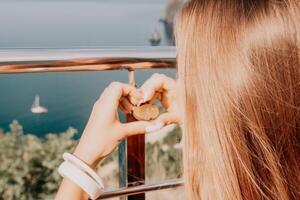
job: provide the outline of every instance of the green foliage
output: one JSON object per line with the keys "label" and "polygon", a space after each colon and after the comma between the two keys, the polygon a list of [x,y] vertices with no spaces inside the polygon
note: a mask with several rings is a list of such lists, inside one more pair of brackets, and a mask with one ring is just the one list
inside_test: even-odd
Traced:
{"label": "green foliage", "polygon": [[66,132],[59,134],[49,134],[44,138],[39,138],[34,135],[28,134],[23,134],[23,130],[21,125],[17,121],[13,121],[10,127],[10,131],[4,134],[2,130],[0,137],[0,199],[6,200],[13,199],[23,200],[40,199],[50,199],[52,194],[57,191],[58,185],[61,179],[57,172],[57,168],[62,161],[61,153],[68,151],[72,151],[76,144],[76,141],[72,139],[77,131],[70,127]]}
{"label": "green foliage", "polygon": [[146,164],[147,168],[146,175],[149,180],[160,180],[173,178],[177,178],[181,177],[182,173],[182,149],[177,147],[177,146],[181,139],[181,130],[178,126],[175,129],[168,133],[166,137],[161,140],[159,140],[154,143],[147,143],[146,148],[147,155],[146,156]]}
{"label": "green foliage", "polygon": [[[78,142],[73,138],[77,132],[74,128],[70,128],[64,132],[59,134],[47,134],[43,139],[31,134],[24,134],[22,126],[17,121],[13,121],[10,127],[10,131],[6,133],[0,128],[0,200],[27,200],[52,199],[58,188],[61,178],[57,172],[58,167],[62,161],[62,154],[65,152],[72,152]],[[181,164],[182,154],[181,149],[176,147],[181,137],[181,130],[177,128],[167,134],[162,140],[158,140],[153,143],[146,143],[146,160],[147,180],[162,180],[168,178],[175,178],[181,176]],[[117,162],[118,158],[116,150],[101,163],[100,171],[104,172],[105,167],[112,163]],[[109,167],[104,180],[118,182],[118,173]]]}

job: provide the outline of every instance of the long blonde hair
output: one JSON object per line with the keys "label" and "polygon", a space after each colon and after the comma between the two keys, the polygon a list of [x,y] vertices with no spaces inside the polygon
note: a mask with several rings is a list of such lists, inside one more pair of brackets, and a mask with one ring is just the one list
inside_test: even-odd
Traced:
{"label": "long blonde hair", "polygon": [[184,168],[185,183],[189,199],[218,199],[222,200],[245,199],[300,199],[300,64],[299,48],[300,44],[300,0],[192,0],[187,3],[175,20],[175,35],[178,55],[178,74],[182,97],[181,102],[183,112]]}

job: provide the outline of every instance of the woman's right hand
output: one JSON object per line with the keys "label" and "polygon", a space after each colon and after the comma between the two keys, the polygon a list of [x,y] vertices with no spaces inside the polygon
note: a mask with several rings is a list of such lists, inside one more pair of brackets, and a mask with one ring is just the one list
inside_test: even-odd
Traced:
{"label": "woman's right hand", "polygon": [[147,79],[144,83],[140,88],[144,96],[143,99],[142,103],[153,100],[154,99],[158,99],[166,110],[167,112],[160,115],[160,116],[154,121],[158,123],[162,123],[165,125],[173,123],[180,124],[181,122],[180,115],[181,117],[180,111],[179,98],[178,100],[179,95],[178,84],[176,80],[169,77],[163,74],[154,73],[148,80]]}

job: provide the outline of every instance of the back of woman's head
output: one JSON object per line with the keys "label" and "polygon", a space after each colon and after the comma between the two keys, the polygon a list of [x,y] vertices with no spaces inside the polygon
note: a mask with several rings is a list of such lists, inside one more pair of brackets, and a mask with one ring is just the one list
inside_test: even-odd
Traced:
{"label": "back of woman's head", "polygon": [[183,110],[185,114],[183,119],[184,143],[184,171],[188,196],[192,199],[279,199],[300,199],[300,52],[300,0],[194,0],[187,3],[176,19],[176,41],[178,53],[178,75],[181,88]]}

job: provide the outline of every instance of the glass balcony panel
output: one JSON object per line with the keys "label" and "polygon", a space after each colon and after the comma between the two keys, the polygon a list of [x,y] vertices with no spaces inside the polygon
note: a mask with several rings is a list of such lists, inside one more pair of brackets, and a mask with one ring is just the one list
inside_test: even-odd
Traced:
{"label": "glass balcony panel", "polygon": [[[51,175],[47,175],[48,184],[43,187],[49,187],[49,189],[44,189],[48,197],[53,197],[60,180],[56,170],[61,161],[61,156],[64,151],[71,151],[77,141],[70,138],[72,134],[77,140],[82,132],[91,110],[93,104],[103,90],[105,86],[114,81],[128,82],[128,71],[106,71],[101,72],[60,73],[20,74],[0,74],[0,89],[1,93],[0,104],[0,125],[1,129],[0,134],[0,154],[5,155],[1,161],[1,169],[3,175],[8,173],[12,176],[10,180],[14,182],[14,187],[10,187],[6,179],[0,178],[5,186],[1,188],[9,192],[14,188],[27,191],[25,185],[34,188],[28,178],[29,183],[16,186],[15,179],[27,180],[28,169],[35,170],[48,171]],[[179,153],[177,158],[176,154],[177,150],[171,153],[170,165],[165,165],[168,160],[169,153],[159,153],[163,150],[165,141],[168,145],[176,145],[171,140],[164,137],[157,141],[151,141],[147,137],[146,154],[147,169],[146,176],[146,181],[160,180],[179,177]],[[119,188],[118,179],[119,175],[118,166],[118,159],[117,150],[103,161],[102,165],[99,169],[99,173],[104,180],[107,189],[115,189]],[[155,72],[162,73],[175,78],[175,70],[165,69],[160,70],[139,70],[135,73],[137,85],[140,85]],[[37,93],[40,97],[40,104],[48,108],[48,113],[43,115],[38,115],[31,113],[30,109]],[[179,134],[175,133],[174,137],[179,141]],[[8,132],[13,133],[13,137],[9,138],[12,135],[3,134]],[[150,135],[157,137],[160,133],[154,133]],[[29,168],[34,162],[35,168]],[[124,116],[121,115],[121,120],[124,121]],[[44,154],[52,156],[46,158]],[[32,176],[37,172],[32,171]],[[169,167],[173,169],[168,171]],[[158,157],[162,154],[162,158]],[[156,156],[153,156],[155,151]],[[16,140],[16,138],[23,138]]]}

